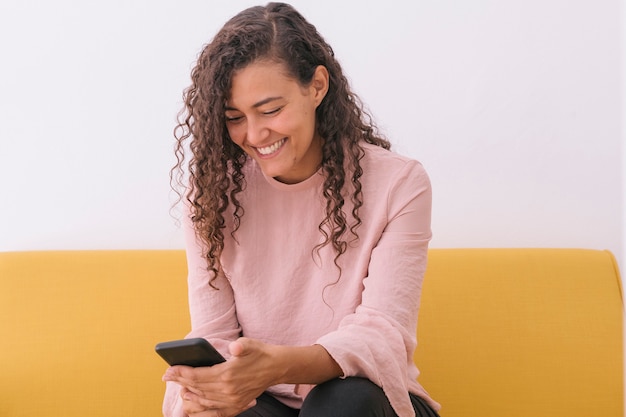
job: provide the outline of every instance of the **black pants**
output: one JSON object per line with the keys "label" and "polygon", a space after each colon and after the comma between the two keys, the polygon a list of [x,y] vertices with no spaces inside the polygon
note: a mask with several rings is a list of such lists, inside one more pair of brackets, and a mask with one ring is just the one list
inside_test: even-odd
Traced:
{"label": "black pants", "polygon": [[[258,398],[256,406],[242,413],[237,417],[397,417],[382,389],[367,379],[353,377],[344,379],[334,379],[315,387],[309,394],[304,402],[301,410],[290,408],[269,395],[265,394]],[[437,413],[433,410],[420,397],[410,394],[411,400],[417,417],[438,417]]]}

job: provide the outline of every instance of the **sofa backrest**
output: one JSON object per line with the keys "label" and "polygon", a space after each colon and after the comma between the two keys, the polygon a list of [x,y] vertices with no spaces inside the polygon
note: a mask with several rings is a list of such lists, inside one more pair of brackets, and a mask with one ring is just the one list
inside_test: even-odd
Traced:
{"label": "sofa backrest", "polygon": [[30,417],[53,416],[63,417],[160,416],[164,386],[161,377],[167,365],[152,350],[157,342],[184,337],[190,328],[186,297],[186,264],[184,251],[62,251],[0,253],[0,359],[2,363],[0,375],[0,417]]}
{"label": "sofa backrest", "polygon": [[623,339],[622,335],[623,305],[620,277],[613,256],[606,251],[565,249],[432,249],[423,289],[418,328],[418,347],[414,358],[422,373],[420,380],[433,397],[443,404],[442,417],[474,416],[489,417],[543,416],[548,417],[624,416]]}
{"label": "sofa backrest", "polygon": [[[602,251],[511,249],[432,249],[429,254],[429,266],[424,285],[418,330],[419,343],[415,358],[422,373],[420,381],[443,406],[441,417],[472,416],[623,416],[622,337],[623,305],[618,271],[610,253]],[[167,365],[152,351],[157,342],[180,338],[189,331],[186,286],[186,269],[184,251],[64,251],[0,253],[0,361],[0,417],[78,416],[159,416],[164,386],[160,378]]]}

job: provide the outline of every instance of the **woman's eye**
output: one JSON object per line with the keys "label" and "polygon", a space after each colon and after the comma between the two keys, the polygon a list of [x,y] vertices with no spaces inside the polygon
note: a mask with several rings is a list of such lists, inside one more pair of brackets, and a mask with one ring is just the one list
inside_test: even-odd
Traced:
{"label": "woman's eye", "polygon": [[225,116],[225,120],[228,122],[233,123],[240,121],[243,119],[243,116]]}
{"label": "woman's eye", "polygon": [[282,108],[283,107],[278,107],[278,108],[270,110],[270,111],[263,112],[264,115],[270,115],[278,113]]}

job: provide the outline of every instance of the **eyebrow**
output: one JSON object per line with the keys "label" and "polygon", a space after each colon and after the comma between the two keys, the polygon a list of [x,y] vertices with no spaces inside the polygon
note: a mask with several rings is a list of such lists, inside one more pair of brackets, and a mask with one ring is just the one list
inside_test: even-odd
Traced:
{"label": "eyebrow", "polygon": [[[269,97],[259,101],[252,106],[253,108],[257,108],[263,105],[276,100],[283,99],[283,97],[281,96],[276,96],[274,97]],[[232,107],[226,106],[225,105],[225,110],[239,110],[237,109]]]}

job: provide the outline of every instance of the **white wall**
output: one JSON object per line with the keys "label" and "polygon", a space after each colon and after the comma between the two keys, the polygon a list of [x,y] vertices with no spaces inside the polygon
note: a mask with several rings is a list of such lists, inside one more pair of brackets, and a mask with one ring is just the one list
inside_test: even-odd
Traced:
{"label": "white wall", "polygon": [[[620,0],[582,1],[562,0],[384,1],[293,1],[330,41],[358,93],[363,97],[398,150],[421,160],[430,173],[434,188],[433,247],[484,246],[582,247],[612,250],[625,266],[625,168],[624,131],[626,92],[621,77],[626,53],[622,44],[624,21]],[[169,1],[111,0],[106,2],[1,0],[0,15],[0,250],[127,248],[182,248],[181,234],[169,212],[172,196],[168,187],[168,171],[173,161],[171,132],[195,56],[227,18],[255,1]]]}

